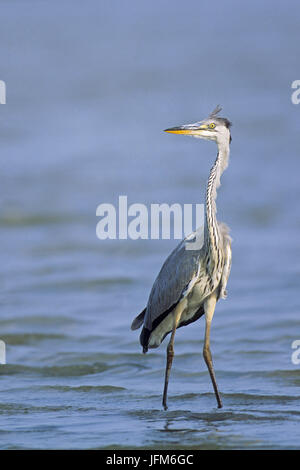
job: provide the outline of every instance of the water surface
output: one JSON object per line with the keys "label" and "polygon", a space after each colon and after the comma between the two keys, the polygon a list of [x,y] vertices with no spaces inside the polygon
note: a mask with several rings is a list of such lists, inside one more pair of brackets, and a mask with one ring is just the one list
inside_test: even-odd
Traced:
{"label": "water surface", "polygon": [[[300,107],[291,104],[291,84],[298,74],[299,3],[252,2],[248,5],[230,1],[214,5],[192,1],[188,10],[176,1],[150,4],[146,2],[91,2],[87,5],[67,1],[46,3],[27,0],[1,3],[1,78],[7,83],[7,104],[0,107],[1,170],[0,175],[0,243],[1,249],[0,336],[7,344],[7,364],[0,366],[0,448],[5,449],[81,449],[102,448],[175,449],[299,448],[300,402],[300,366],[292,363],[292,341],[300,339],[299,312],[300,237],[299,132]],[[161,407],[166,341],[160,348],[142,356],[137,332],[130,332],[131,321],[145,306],[154,278],[177,241],[133,240],[100,241],[96,237],[96,207],[103,202],[117,204],[119,195],[128,195],[128,203],[203,203],[207,176],[216,154],[214,144],[162,133],[162,128],[203,119],[220,102],[224,107],[224,114],[233,121],[231,163],[223,177],[218,200],[218,217],[231,225],[233,241],[233,264],[226,301],[218,302],[212,329],[212,348],[217,378],[224,402],[224,409],[218,410],[202,354],[204,319],[177,331],[174,362],[169,390],[169,410],[165,413]]]}

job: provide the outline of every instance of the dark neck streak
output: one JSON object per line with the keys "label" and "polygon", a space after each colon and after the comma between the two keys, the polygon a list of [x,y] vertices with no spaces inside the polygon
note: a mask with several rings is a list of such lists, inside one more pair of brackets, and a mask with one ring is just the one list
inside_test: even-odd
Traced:
{"label": "dark neck streak", "polygon": [[217,189],[220,185],[220,178],[223,172],[226,168],[228,164],[229,152],[229,143],[226,145],[218,145],[218,154],[214,164],[211,170],[207,185],[206,198],[205,236],[205,241],[206,251],[209,257],[209,265],[210,271],[219,264],[220,258],[220,252],[221,246],[220,233],[216,216],[216,205]]}

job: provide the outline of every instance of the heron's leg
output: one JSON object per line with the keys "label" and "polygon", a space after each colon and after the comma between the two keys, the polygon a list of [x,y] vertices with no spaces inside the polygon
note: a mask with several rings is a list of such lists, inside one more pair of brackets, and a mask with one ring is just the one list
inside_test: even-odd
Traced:
{"label": "heron's leg", "polygon": [[173,326],[170,340],[167,347],[167,359],[165,375],[165,381],[164,386],[163,399],[162,403],[165,410],[167,410],[167,392],[170,373],[174,355],[174,342],[176,329],[183,311],[186,305],[186,301],[180,303],[175,309],[173,316]]}
{"label": "heron's leg", "polygon": [[215,295],[211,295],[204,305],[205,313],[206,326],[205,331],[205,337],[203,350],[203,354],[211,379],[218,404],[218,408],[222,408],[222,403],[220,395],[218,389],[215,375],[213,366],[212,357],[210,349],[210,331],[211,323],[214,313],[216,303],[216,299]]}

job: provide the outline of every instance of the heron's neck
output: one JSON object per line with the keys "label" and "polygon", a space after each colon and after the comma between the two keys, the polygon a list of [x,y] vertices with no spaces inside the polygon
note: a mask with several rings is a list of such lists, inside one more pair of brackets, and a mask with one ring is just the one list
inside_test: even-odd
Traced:
{"label": "heron's neck", "polygon": [[220,179],[223,172],[228,167],[229,155],[229,139],[227,139],[218,144],[218,154],[214,164],[211,170],[207,185],[206,198],[206,207],[205,230],[205,242],[212,256],[216,256],[220,243],[220,234],[216,216],[217,211],[216,206],[217,189],[220,185]]}

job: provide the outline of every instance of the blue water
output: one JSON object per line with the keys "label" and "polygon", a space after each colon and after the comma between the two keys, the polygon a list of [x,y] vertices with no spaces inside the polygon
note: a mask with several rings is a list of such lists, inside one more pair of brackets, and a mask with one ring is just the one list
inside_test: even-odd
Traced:
{"label": "blue water", "polygon": [[[292,363],[292,342],[300,338],[299,308],[300,240],[300,148],[299,137],[300,107],[291,103],[291,83],[299,78],[299,2],[242,2],[232,1],[208,3],[191,0],[186,7],[178,0],[154,2],[45,2],[17,1],[1,2],[0,79],[7,83],[7,105],[0,105],[1,168],[0,173],[0,338],[6,342],[7,365],[0,365],[0,448],[5,449],[87,449],[91,448],[216,449],[299,448],[300,402],[300,365]],[[169,411],[161,408],[166,343],[142,356],[137,333],[129,330],[132,318],[144,308],[155,277],[168,254],[176,246],[177,240],[120,240],[100,241],[96,236],[96,207],[102,202],[117,204],[119,195],[128,195],[128,203],[204,203],[206,181],[217,150],[212,143],[162,133],[164,128],[203,119],[219,103],[223,105],[223,115],[233,121],[230,168],[224,174],[218,196],[218,217],[230,225],[233,242],[233,263],[226,301],[218,302],[212,328],[212,351],[224,408],[218,410],[202,354],[204,327],[203,318],[176,333],[175,354],[169,389]]]}

